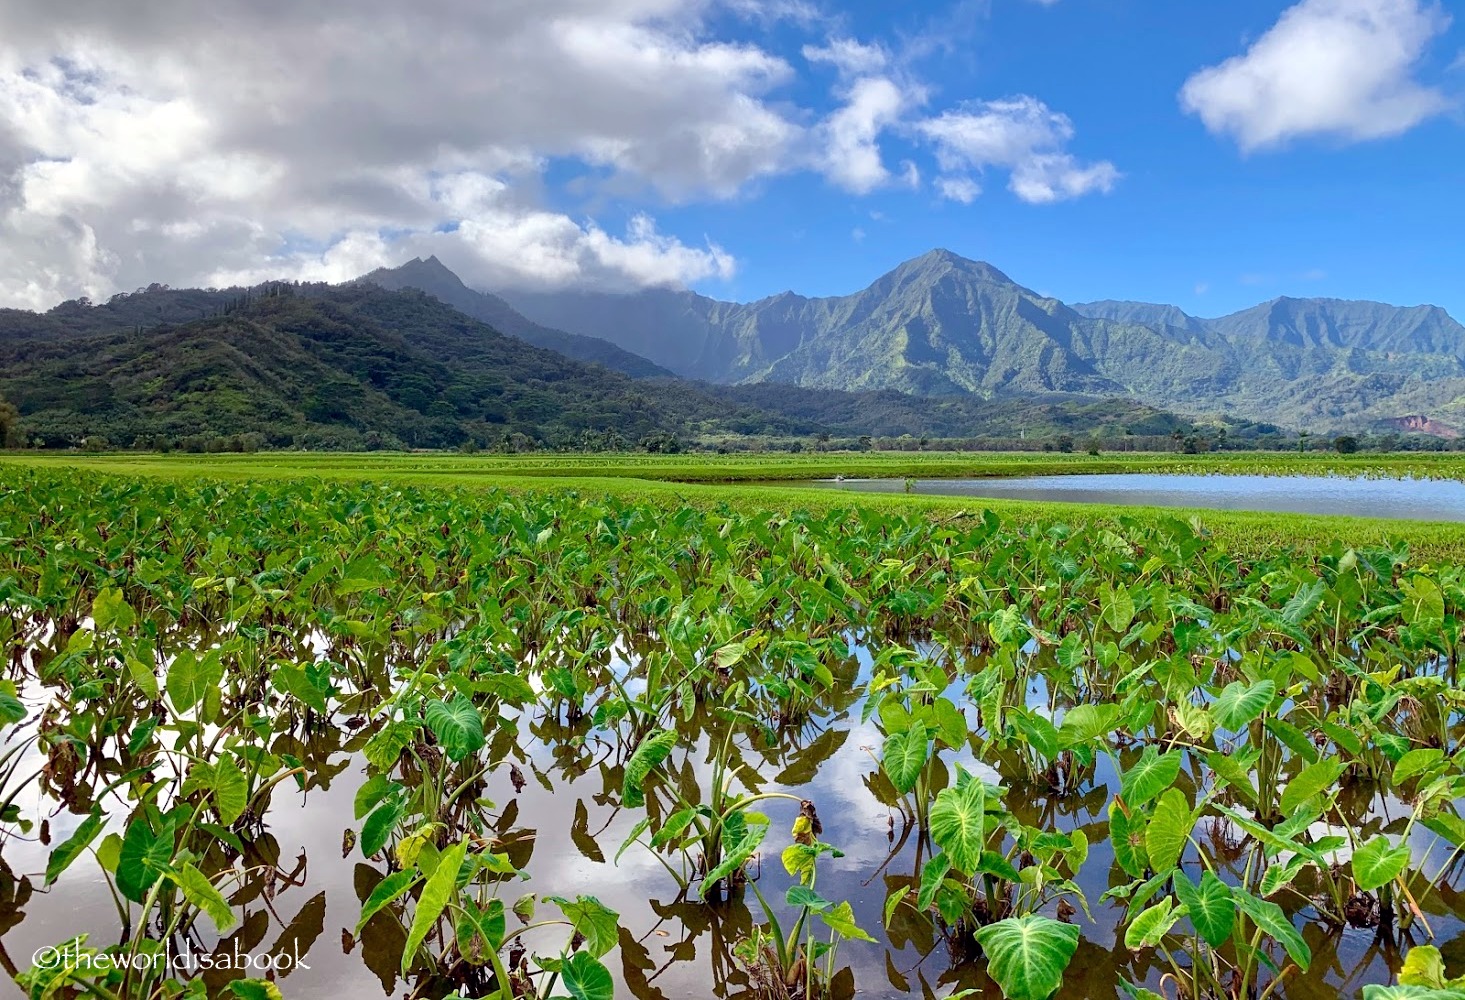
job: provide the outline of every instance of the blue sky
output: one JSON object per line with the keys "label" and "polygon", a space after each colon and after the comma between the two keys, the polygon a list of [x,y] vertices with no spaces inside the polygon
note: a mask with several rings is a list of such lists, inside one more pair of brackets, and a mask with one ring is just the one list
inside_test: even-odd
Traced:
{"label": "blue sky", "polygon": [[[901,261],[938,245],[995,264],[1021,283],[1072,302],[1105,297],[1172,302],[1198,315],[1219,315],[1280,295],[1378,299],[1403,304],[1436,303],[1465,319],[1465,133],[1458,109],[1446,109],[1397,135],[1363,139],[1327,130],[1287,137],[1272,147],[1246,151],[1181,108],[1180,90],[1195,72],[1245,53],[1292,5],[1261,0],[1196,3],[1149,0],[994,0],[989,4],[912,3],[843,5],[837,33],[886,48],[930,88],[927,108],[1029,94],[1070,119],[1075,133],[1067,148],[1085,160],[1110,160],[1122,174],[1111,190],[1050,204],[1027,204],[1008,191],[1000,168],[983,172],[982,195],[967,206],[941,197],[927,184],[916,190],[895,186],[853,196],[817,174],[797,173],[757,182],[731,200],[670,207],[650,201],[622,203],[621,211],[652,210],[662,229],[692,243],[709,237],[737,257],[737,275],[698,283],[706,294],[747,300],[790,288],[809,294],[841,294],[858,288]],[[1465,39],[1458,19],[1431,39],[1407,76],[1457,102],[1465,90],[1465,72],[1456,63]],[[804,26],[784,23],[771,33],[730,19],[728,26],[797,62],[800,47],[818,41]],[[806,106],[831,108],[830,73],[809,70],[794,89]],[[882,154],[891,168],[907,157],[926,163],[917,143],[895,129],[882,135]]]}
{"label": "blue sky", "polygon": [[991,262],[1028,287],[1071,301],[1108,297],[1171,302],[1199,315],[1220,315],[1282,294],[1441,304],[1464,320],[1465,25],[1437,0],[921,0],[906,4],[796,0],[330,0],[279,7],[250,0],[134,0],[129,4],[11,0],[0,45],[0,304],[42,308],[81,294],[96,298],[154,283],[221,286],[280,278],[338,281],[433,253],[480,289],[688,285],[715,296],[748,300],[788,289],[814,295],[853,292],[904,260],[938,246]]}

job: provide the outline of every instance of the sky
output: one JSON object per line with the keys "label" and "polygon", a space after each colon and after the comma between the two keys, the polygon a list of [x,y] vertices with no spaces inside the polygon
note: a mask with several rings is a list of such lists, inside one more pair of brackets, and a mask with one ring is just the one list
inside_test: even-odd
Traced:
{"label": "sky", "polygon": [[813,296],[854,292],[903,261],[938,246],[993,264],[1027,287],[1071,302],[1114,298],[1173,303],[1198,316],[1222,315],[1283,294],[1438,304],[1465,320],[1465,24],[1435,0],[1226,0],[909,0],[903,4],[814,0],[241,0],[0,0],[0,305],[42,309],[79,295],[97,299],[152,284],[219,286],[281,278],[336,281],[433,253],[479,289],[680,286],[743,302],[790,289]]}

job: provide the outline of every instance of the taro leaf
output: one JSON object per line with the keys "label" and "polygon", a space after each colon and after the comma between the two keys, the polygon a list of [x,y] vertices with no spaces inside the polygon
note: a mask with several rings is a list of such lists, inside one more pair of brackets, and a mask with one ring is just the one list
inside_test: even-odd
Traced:
{"label": "taro leaf", "polygon": [[1380,835],[1361,846],[1353,854],[1352,865],[1355,882],[1359,890],[1369,892],[1376,890],[1401,875],[1407,867],[1411,859],[1411,854],[1407,845],[1391,847],[1387,837]]}
{"label": "taro leaf", "polygon": [[129,823],[125,831],[118,859],[116,877],[118,890],[130,901],[141,903],[168,865],[174,853],[174,828],[171,822],[166,824],[161,832],[155,834],[142,816],[137,816]]}
{"label": "taro leaf", "polygon": [[314,684],[303,667],[295,664],[278,664],[272,672],[271,681],[276,690],[292,696],[310,708],[321,714],[328,713],[326,693]]}
{"label": "taro leaf", "polygon": [[1402,985],[1392,986],[1369,985],[1362,988],[1362,1000],[1465,1000],[1465,988],[1434,989],[1427,987]]}
{"label": "taro leaf", "polygon": [[629,847],[638,841],[640,837],[646,833],[650,826],[651,820],[650,816],[643,816],[636,824],[621,844],[614,857],[614,863],[618,864],[621,857]]}
{"label": "taro leaf", "polygon": [[439,919],[457,889],[457,879],[463,864],[468,845],[467,841],[463,840],[443,851],[436,867],[424,886],[416,906],[412,923],[402,955],[401,972],[405,977],[420,946]]}
{"label": "taro leaf", "polygon": [[714,661],[717,668],[726,669],[738,664],[748,652],[745,644],[734,642],[726,645],[718,649],[714,655]]}
{"label": "taro leaf", "polygon": [[190,650],[181,650],[175,657],[166,677],[166,690],[176,712],[185,713],[197,707],[211,690],[217,693],[223,677],[223,667],[218,650],[211,650],[201,658]]}
{"label": "taro leaf", "polygon": [[1126,589],[1105,587],[1101,603],[1101,613],[1104,620],[1115,633],[1124,633],[1135,617],[1135,602]]}
{"label": "taro leaf", "polygon": [[1215,775],[1227,787],[1233,790],[1243,802],[1250,806],[1256,806],[1258,794],[1256,787],[1251,778],[1249,764],[1240,762],[1233,756],[1216,751],[1207,755],[1207,765]]}
{"label": "taro leaf", "polygon": [[988,971],[1009,1000],[1046,1000],[1061,986],[1063,974],[1076,952],[1079,935],[1079,927],[1034,914],[1005,919],[976,930],[975,935],[988,958]]}
{"label": "taro leaf", "polygon": [[1443,592],[1435,582],[1427,577],[1416,575],[1400,582],[1400,588],[1406,596],[1403,617],[1408,624],[1422,627],[1437,626],[1443,621],[1445,608]]}
{"label": "taro leaf", "polygon": [[1014,712],[1009,715],[1010,721],[1022,734],[1030,746],[1041,754],[1046,761],[1054,761],[1059,753],[1058,731],[1048,719],[1030,712]]}
{"label": "taro leaf", "polygon": [[1177,788],[1170,788],[1164,793],[1146,827],[1145,834],[1145,845],[1151,868],[1158,873],[1163,873],[1173,868],[1179,862],[1194,824],[1191,807],[1183,791]]}
{"label": "taro leaf", "polygon": [[127,603],[120,590],[113,588],[106,588],[99,592],[93,602],[92,615],[97,632],[110,631],[122,632],[131,628],[136,621],[135,613]]}
{"label": "taro leaf", "polygon": [[628,808],[639,808],[645,805],[644,785],[651,772],[666,760],[677,740],[677,734],[671,730],[661,730],[645,737],[625,766],[622,794],[622,804]]}
{"label": "taro leaf", "polygon": [[990,875],[1009,882],[1018,883],[1022,878],[1021,874],[1004,855],[992,850],[983,850],[977,872],[984,875]]}
{"label": "taro leaf", "polygon": [[1143,814],[1127,814],[1116,799],[1109,809],[1111,841],[1116,859],[1123,870],[1132,877],[1138,879],[1144,878],[1149,865],[1145,847]]}
{"label": "taro leaf", "polygon": [[965,715],[952,701],[944,697],[939,697],[934,702],[933,713],[937,729],[933,735],[939,738],[944,744],[953,749],[960,749],[967,745],[970,733]]}
{"label": "taro leaf", "polygon": [[886,739],[883,752],[883,764],[886,772],[897,791],[903,795],[912,791],[927,760],[929,735],[924,724],[916,720],[907,730],[894,733]]}
{"label": "taro leaf", "polygon": [[1239,731],[1261,715],[1270,705],[1276,694],[1276,684],[1269,679],[1249,685],[1244,681],[1236,681],[1227,686],[1217,698],[1211,708],[1212,714],[1220,727],[1231,732]]}
{"label": "taro leaf", "polygon": [[354,816],[356,820],[360,820],[372,810],[385,796],[391,788],[388,778],[384,775],[377,774],[370,777],[359,787],[354,797]]}
{"label": "taro leaf", "polygon": [[90,813],[67,839],[52,850],[47,863],[44,884],[49,886],[84,852],[104,826],[107,819],[95,804]]}
{"label": "taro leaf", "polygon": [[1225,816],[1240,829],[1257,840],[1268,848],[1268,855],[1280,851],[1290,851],[1304,856],[1316,863],[1322,863],[1321,853],[1312,845],[1302,843],[1284,835],[1279,831],[1267,828],[1253,819],[1219,803],[1214,803],[1212,808]]}
{"label": "taro leaf", "polygon": [[106,835],[96,849],[96,857],[103,870],[115,875],[119,863],[122,843],[122,837],[113,832]]}
{"label": "taro leaf", "polygon": [[1444,752],[1436,748],[1418,748],[1405,753],[1394,766],[1390,778],[1395,787],[1399,786],[1417,775],[1432,770],[1444,757]]}
{"label": "taro leaf", "polygon": [[457,914],[455,929],[459,953],[473,965],[484,965],[488,960],[489,954],[498,950],[506,932],[506,921],[503,901],[494,897],[483,907],[470,900],[464,900]]}
{"label": "taro leaf", "polygon": [[241,1000],[283,1000],[283,996],[275,983],[259,979],[232,980],[228,985],[229,990]]}
{"label": "taro leaf", "polygon": [[360,917],[356,926],[355,932],[358,937],[366,923],[380,910],[393,902],[411,889],[421,877],[416,869],[408,869],[390,873],[372,891],[363,905]]}
{"label": "taro leaf", "polygon": [[1327,736],[1342,750],[1350,755],[1357,756],[1362,754],[1363,745],[1358,735],[1345,726],[1325,720],[1320,723],[1320,727]]}
{"label": "taro leaf", "polygon": [[1287,784],[1280,797],[1280,806],[1282,813],[1291,815],[1318,795],[1332,788],[1347,766],[1344,762],[1330,759],[1311,764],[1306,767]]}
{"label": "taro leaf", "polygon": [[1062,749],[1072,749],[1106,736],[1114,730],[1116,721],[1121,711],[1121,707],[1113,704],[1082,704],[1067,710],[1059,727],[1059,744]]}
{"label": "taro leaf", "polygon": [[1326,585],[1321,581],[1315,579],[1312,584],[1300,587],[1282,609],[1280,616],[1285,623],[1297,628],[1318,609],[1326,592]]}
{"label": "taro leaf", "polygon": [[941,853],[927,861],[923,866],[916,907],[923,913],[927,912],[933,904],[937,892],[951,868],[951,861],[948,855]]}
{"label": "taro leaf", "polygon": [[827,910],[834,905],[831,901],[825,899],[812,889],[804,885],[800,884],[789,887],[787,891],[785,900],[788,905],[795,908],[807,908],[817,911]]}
{"label": "taro leaf", "polygon": [[450,703],[435,699],[427,704],[425,710],[425,721],[452,762],[459,762],[482,749],[486,743],[482,717],[469,698],[459,693]]}
{"label": "taro leaf", "polygon": [[[618,914],[604,905],[595,897],[581,895],[572,901],[561,897],[546,897],[546,902],[557,905],[579,934],[585,938],[583,949],[596,958],[606,955],[619,941]],[[758,827],[766,831],[766,825]]]}
{"label": "taro leaf", "polygon": [[[910,886],[904,886],[889,896],[885,902],[883,924],[889,930],[894,913],[899,905],[910,893]],[[887,951],[887,964],[889,961],[889,955]]]}
{"label": "taro leaf", "polygon": [[743,867],[757,849],[768,832],[768,823],[750,824],[736,844],[727,850],[721,863],[706,873],[702,887],[704,889],[715,886],[722,880]]}
{"label": "taro leaf", "polygon": [[1154,746],[1148,746],[1122,778],[1121,791],[1125,804],[1132,808],[1143,806],[1173,784],[1179,774],[1182,754],[1178,753],[1162,754]]}
{"label": "taro leaf", "polygon": [[1425,987],[1436,990],[1446,989],[1453,986],[1465,985],[1461,980],[1448,981],[1442,955],[1439,949],[1430,945],[1418,945],[1410,948],[1398,975],[1400,985],[1407,986]]}
{"label": "taro leaf", "polygon": [[1465,820],[1451,813],[1441,813],[1435,816],[1423,818],[1418,822],[1436,834],[1455,847],[1465,847]]}
{"label": "taro leaf", "polygon": [[248,804],[248,787],[247,778],[232,755],[226,755],[215,764],[212,770],[210,789],[213,795],[215,807],[223,824],[229,827],[242,816]]}
{"label": "taro leaf", "polygon": [[1120,987],[1131,997],[1135,1000],[1167,1000],[1169,999],[1155,992],[1124,980],[1120,980]]}
{"label": "taro leaf", "polygon": [[363,748],[363,754],[374,767],[385,770],[393,766],[401,755],[412,742],[416,733],[416,727],[402,720],[394,720],[384,725],[368,739]]}
{"label": "taro leaf", "polygon": [[611,973],[597,958],[581,950],[569,956],[559,967],[565,988],[575,1000],[614,1000],[614,986]]}
{"label": "taro leaf", "polygon": [[1312,955],[1308,946],[1282,909],[1277,904],[1259,899],[1240,889],[1233,891],[1233,900],[1237,908],[1254,922],[1263,932],[1282,945],[1286,952],[1304,973],[1309,969]]}
{"label": "taro leaf", "polygon": [[1186,912],[1184,907],[1175,907],[1172,900],[1168,896],[1137,915],[1126,930],[1124,937],[1125,947],[1131,951],[1155,947],[1162,941],[1164,936]]}
{"label": "taro leaf", "polygon": [[874,943],[874,939],[866,932],[858,926],[855,920],[851,904],[847,901],[843,901],[833,908],[817,911],[818,917],[833,931],[845,939],[858,940]]}
{"label": "taro leaf", "polygon": [[404,798],[400,796],[394,796],[382,802],[367,818],[362,827],[358,843],[363,857],[370,858],[374,856],[384,847],[388,837],[402,817],[406,808]]}
{"label": "taro leaf", "polygon": [[1275,863],[1268,865],[1259,884],[1259,895],[1265,898],[1271,897],[1291,883],[1308,863],[1308,859],[1300,855],[1293,857],[1283,864]]}
{"label": "taro leaf", "polygon": [[1265,727],[1298,757],[1307,763],[1315,763],[1318,759],[1317,749],[1309,735],[1301,729],[1287,721],[1275,718],[1266,720]]}
{"label": "taro leaf", "polygon": [[980,780],[974,779],[942,789],[937,795],[929,815],[931,839],[950,857],[952,867],[963,874],[970,876],[978,870],[985,841],[985,788]]}
{"label": "taro leaf", "polygon": [[1178,899],[1187,910],[1191,922],[1202,939],[1212,947],[1218,947],[1230,938],[1234,925],[1235,907],[1230,888],[1210,870],[1202,875],[1198,888],[1184,873],[1177,873],[1174,884]]}
{"label": "taro leaf", "polygon": [[819,855],[817,848],[794,842],[781,852],[781,861],[786,871],[800,880],[800,884],[809,884],[814,877],[817,859]]}
{"label": "taro leaf", "polygon": [[127,656],[125,662],[130,676],[147,699],[152,702],[156,702],[160,696],[159,683],[153,667],[134,656]]}
{"label": "taro leaf", "polygon": [[652,846],[659,848],[676,840],[689,828],[698,815],[697,807],[687,807],[667,817],[662,826],[652,836]]}
{"label": "taro leaf", "polygon": [[233,926],[237,919],[228,902],[210,880],[190,862],[185,862],[174,878],[181,889],[186,900],[199,910],[207,914],[219,932],[224,932]]}

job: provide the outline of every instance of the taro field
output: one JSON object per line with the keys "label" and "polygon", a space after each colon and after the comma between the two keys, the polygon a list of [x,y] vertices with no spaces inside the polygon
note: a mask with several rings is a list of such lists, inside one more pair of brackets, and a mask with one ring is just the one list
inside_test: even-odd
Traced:
{"label": "taro field", "polygon": [[1415,560],[1406,547],[1332,545],[1241,557],[1185,520],[1013,524],[997,516],[860,508],[794,516],[684,507],[572,490],[525,492],[290,481],[155,480],[9,467],[0,476],[0,624],[7,652],[0,688],[0,953],[14,996],[107,998],[230,997],[744,998],[782,1000],[863,997],[1194,1000],[1465,998],[1461,714],[1462,569]]}

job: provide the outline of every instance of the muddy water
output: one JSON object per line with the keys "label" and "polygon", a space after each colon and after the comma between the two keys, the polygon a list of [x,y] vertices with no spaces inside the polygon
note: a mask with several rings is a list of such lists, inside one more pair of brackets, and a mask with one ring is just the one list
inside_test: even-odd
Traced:
{"label": "muddy water", "polygon": [[[641,1000],[751,996],[731,949],[754,923],[751,892],[714,905],[679,895],[677,884],[645,848],[634,845],[614,864],[615,853],[642,813],[618,809],[624,753],[611,734],[541,716],[520,718],[518,742],[502,738],[489,749],[497,765],[484,792],[508,852],[532,879],[503,886],[503,896],[592,894],[621,914],[621,946],[605,960],[618,979],[617,996]],[[883,739],[874,722],[862,722],[857,692],[870,661],[862,649],[845,670],[850,692],[770,748],[746,739],[741,753],[754,791],[786,790],[817,803],[827,841],[844,850],[843,857],[820,862],[819,889],[828,899],[852,901],[857,919],[880,943],[845,942],[839,953],[843,985],[862,997],[947,996],[954,988],[977,987],[985,997],[1000,997],[977,960],[962,962],[931,924],[903,907],[889,932],[881,927],[886,896],[916,881],[930,850],[887,802],[874,760]],[[353,795],[367,774],[359,749],[367,735],[340,728],[274,749],[300,756],[313,776],[304,792],[288,781],[276,788],[268,808],[262,860],[274,863],[272,877],[258,879],[232,898],[246,919],[218,948],[298,954],[307,965],[279,979],[285,997],[441,996],[449,987],[398,975],[403,931],[379,916],[358,940],[352,932],[363,900],[385,873],[385,864],[342,853],[343,833],[353,822]],[[1113,765],[1102,758],[1095,779],[1073,795],[1057,797],[1004,780],[1001,760],[977,761],[970,750],[951,760],[1009,787],[1008,805],[1027,824],[1085,832],[1093,848],[1079,879],[1095,917],[1075,916],[1083,936],[1059,997],[1068,999],[1120,997],[1122,979],[1161,989],[1162,968],[1153,954],[1130,955],[1114,933],[1122,908],[1099,900],[1108,886],[1126,883],[1107,844],[1107,806],[1118,783]],[[0,854],[11,876],[0,880],[0,941],[7,970],[27,968],[33,951],[83,932],[98,947],[118,940],[122,926],[108,888],[90,857],[82,858],[51,890],[40,890],[49,848],[34,840],[11,839]],[[1292,1000],[1356,996],[1364,984],[1389,982],[1400,956],[1371,931],[1327,932],[1306,907],[1289,906],[1315,954],[1311,972],[1289,977],[1284,994]],[[1465,899],[1448,888],[1419,898],[1450,968],[1465,965]],[[776,800],[763,806],[772,823],[763,858],[753,870],[767,899],[780,900],[791,881],[778,861],[798,806]],[[1366,833],[1401,832],[1407,808],[1363,789],[1349,805]],[[54,846],[80,821],[30,787],[18,801],[25,815],[51,815],[49,837]],[[710,771],[706,739],[673,753],[672,770],[705,778]],[[1207,822],[1195,834],[1214,856],[1224,858],[1232,832]],[[558,951],[562,937],[551,931],[529,943],[541,951]],[[509,764],[516,761],[527,781],[519,792],[510,781]],[[1191,766],[1180,781],[1194,785],[1200,769]],[[1413,841],[1421,857],[1430,838]],[[1199,873],[1193,847],[1186,860]],[[5,995],[21,995],[7,980]]]}

